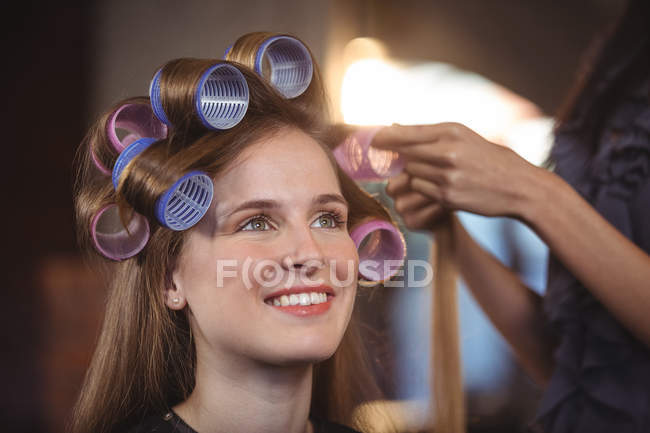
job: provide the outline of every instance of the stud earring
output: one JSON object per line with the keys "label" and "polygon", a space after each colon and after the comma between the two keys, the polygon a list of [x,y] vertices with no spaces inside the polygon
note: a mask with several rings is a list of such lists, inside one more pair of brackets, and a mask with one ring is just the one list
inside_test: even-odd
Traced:
{"label": "stud earring", "polygon": [[173,304],[178,304],[180,303],[180,299],[177,297],[172,299]]}

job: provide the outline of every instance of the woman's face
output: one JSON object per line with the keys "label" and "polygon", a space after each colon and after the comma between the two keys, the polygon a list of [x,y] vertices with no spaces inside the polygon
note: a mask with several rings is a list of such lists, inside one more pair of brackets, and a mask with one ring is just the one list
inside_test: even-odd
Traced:
{"label": "woman's face", "polygon": [[[186,301],[191,311],[190,319],[199,357],[240,357],[283,366],[296,362],[315,362],[329,358],[339,345],[350,318],[356,293],[358,261],[357,250],[346,229],[348,207],[341,193],[334,169],[324,151],[315,140],[295,128],[287,128],[248,147],[237,161],[216,180],[211,209],[188,235],[173,275],[174,286],[167,292],[167,304],[172,308],[182,308]],[[173,297],[181,298],[181,303],[170,302]]]}

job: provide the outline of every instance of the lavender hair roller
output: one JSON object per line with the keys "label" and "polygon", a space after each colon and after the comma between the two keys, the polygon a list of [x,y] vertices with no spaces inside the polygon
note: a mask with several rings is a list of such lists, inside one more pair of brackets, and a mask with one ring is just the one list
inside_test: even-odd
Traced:
{"label": "lavender hair roller", "polygon": [[[197,86],[194,98],[195,104],[194,110],[204,126],[210,129],[221,130],[232,128],[242,120],[247,110],[249,102],[249,89],[245,77],[236,67],[226,63],[219,63],[208,68],[202,75]],[[171,125],[163,108],[161,100],[160,83],[162,68],[155,73],[150,85],[149,92],[153,111],[160,121],[169,126]]]}
{"label": "lavender hair roller", "polygon": [[115,204],[109,204],[101,209],[94,217],[91,223],[91,234],[93,243],[95,247],[101,254],[110,259],[120,261],[138,254],[148,242],[150,231],[149,225],[147,219],[138,213],[134,212],[125,228],[119,214],[119,207]]}
{"label": "lavender hair roller", "polygon": [[[208,210],[213,196],[213,188],[212,179],[201,171],[194,171],[186,174],[181,177],[156,200],[154,212],[156,217],[160,224],[172,230],[179,231],[188,229],[197,223]],[[119,156],[115,164],[112,175],[113,186],[117,189],[122,172],[129,162],[157,140],[153,138],[142,138],[129,145]]]}
{"label": "lavender hair roller", "polygon": [[359,181],[379,181],[395,175],[402,171],[405,165],[404,158],[396,152],[373,148],[370,144],[377,132],[383,128],[383,126],[374,127],[361,127],[354,133],[349,136],[339,145],[334,149],[333,153],[339,165],[352,179]]}
{"label": "lavender hair roller", "polygon": [[[125,104],[117,108],[111,115],[108,120],[106,127],[106,132],[109,140],[116,152],[120,153],[131,143],[136,140],[143,137],[151,137],[159,139],[166,137],[167,133],[167,127],[156,118],[150,106],[142,104],[133,103],[131,104]],[[110,175],[111,171],[100,162],[92,148],[91,153],[92,159],[95,165],[103,174]]]}
{"label": "lavender hair roller", "polygon": [[359,255],[359,270],[362,276],[368,280],[376,282],[384,281],[395,275],[400,269],[396,266],[385,266],[385,261],[403,262],[406,254],[406,246],[404,238],[401,232],[392,224],[386,221],[380,220],[372,220],[372,221],[362,224],[352,230],[350,235],[358,249]]}
{"label": "lavender hair roller", "polygon": [[254,68],[257,73],[266,79],[286,98],[294,98],[304,93],[311,83],[313,72],[313,64],[311,56],[307,48],[297,39],[287,36],[274,36],[264,41],[259,47],[257,51]]}
{"label": "lavender hair roller", "polygon": [[[107,133],[110,141],[117,152],[121,152],[135,139],[146,137],[161,139],[167,137],[167,126],[159,121],[154,114],[150,106],[142,104],[126,104],[119,107],[110,117],[107,124]],[[117,134],[123,132],[124,137],[120,138]]]}

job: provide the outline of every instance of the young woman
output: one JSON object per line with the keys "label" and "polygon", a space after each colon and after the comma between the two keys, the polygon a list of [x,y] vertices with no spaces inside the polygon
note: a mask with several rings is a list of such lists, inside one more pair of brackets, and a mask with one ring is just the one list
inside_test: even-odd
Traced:
{"label": "young woman", "polygon": [[[156,140],[124,167],[114,187],[108,174],[119,155],[106,133],[120,106],[151,107],[149,98],[135,98],[120,102],[95,122],[80,153],[80,168],[75,194],[79,239],[97,266],[106,270],[110,285],[103,327],[72,421],[74,432],[301,432],[351,432],[353,409],[363,402],[382,397],[373,379],[360,337],[354,303],[357,291],[359,256],[349,230],[374,218],[393,223],[385,208],[355,184],[338,166],[328,146],[327,111],[316,65],[308,90],[294,99],[288,99],[242,63],[232,63],[246,79],[249,92],[248,110],[236,126],[223,130],[210,130],[194,118],[192,92],[206,66],[219,61],[182,59],[165,64],[159,76],[161,108],[170,124],[166,137]],[[212,180],[213,198],[205,215],[190,229],[175,232],[159,222],[155,204],[174,181],[189,171],[201,171]],[[125,225],[132,228],[133,215],[142,215],[150,228],[147,244],[139,253],[115,262],[93,253],[102,249],[90,228],[97,226],[97,215],[109,203],[118,203]],[[251,34],[239,39],[227,55],[244,63],[270,34]]]}
{"label": "young woman", "polygon": [[511,345],[530,375],[546,388],[535,425],[547,433],[590,432],[613,432],[638,433],[650,431],[650,206],[650,2],[632,0],[566,113],[559,121],[552,156],[555,173],[531,165],[510,150],[486,141],[474,132],[458,124],[385,128],[374,138],[374,147],[396,150],[409,159],[404,172],[389,181],[387,190],[395,199],[395,206],[410,229],[431,229],[457,209],[489,216],[511,216],[527,223],[549,246],[551,254],[546,295],[542,298],[531,290],[509,269],[477,245],[458,220],[453,217],[454,253],[459,269],[480,305]]}

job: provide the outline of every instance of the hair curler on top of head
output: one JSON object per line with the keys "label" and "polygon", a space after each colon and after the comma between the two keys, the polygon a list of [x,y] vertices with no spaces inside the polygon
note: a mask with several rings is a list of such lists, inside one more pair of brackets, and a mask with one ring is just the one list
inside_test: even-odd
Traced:
{"label": "hair curler on top of head", "polygon": [[[237,67],[225,62],[202,61],[197,59],[178,59],[165,65],[154,74],[149,87],[149,93],[153,110],[160,121],[169,126],[180,127],[188,120],[187,112],[194,113],[188,118],[198,120],[206,129],[223,130],[231,128],[238,124],[243,118],[247,110],[249,101],[249,92],[247,81]],[[190,73],[199,76],[191,76],[192,83],[191,96],[186,95],[187,89],[177,89],[167,83],[163,83],[163,72],[168,68],[174,70],[169,73]],[[174,104],[173,98],[181,98],[188,111],[179,115],[172,113],[174,118],[170,119],[165,106]]]}
{"label": "hair curler on top of head", "polygon": [[[313,103],[325,104],[325,97],[318,70],[310,50],[298,37],[288,34],[282,34],[267,32],[254,32],[243,35],[226,49],[224,59],[240,63],[252,69],[266,81],[279,93],[286,99],[295,99],[297,103],[308,109],[314,109]],[[327,111],[326,106],[318,108]]]}

